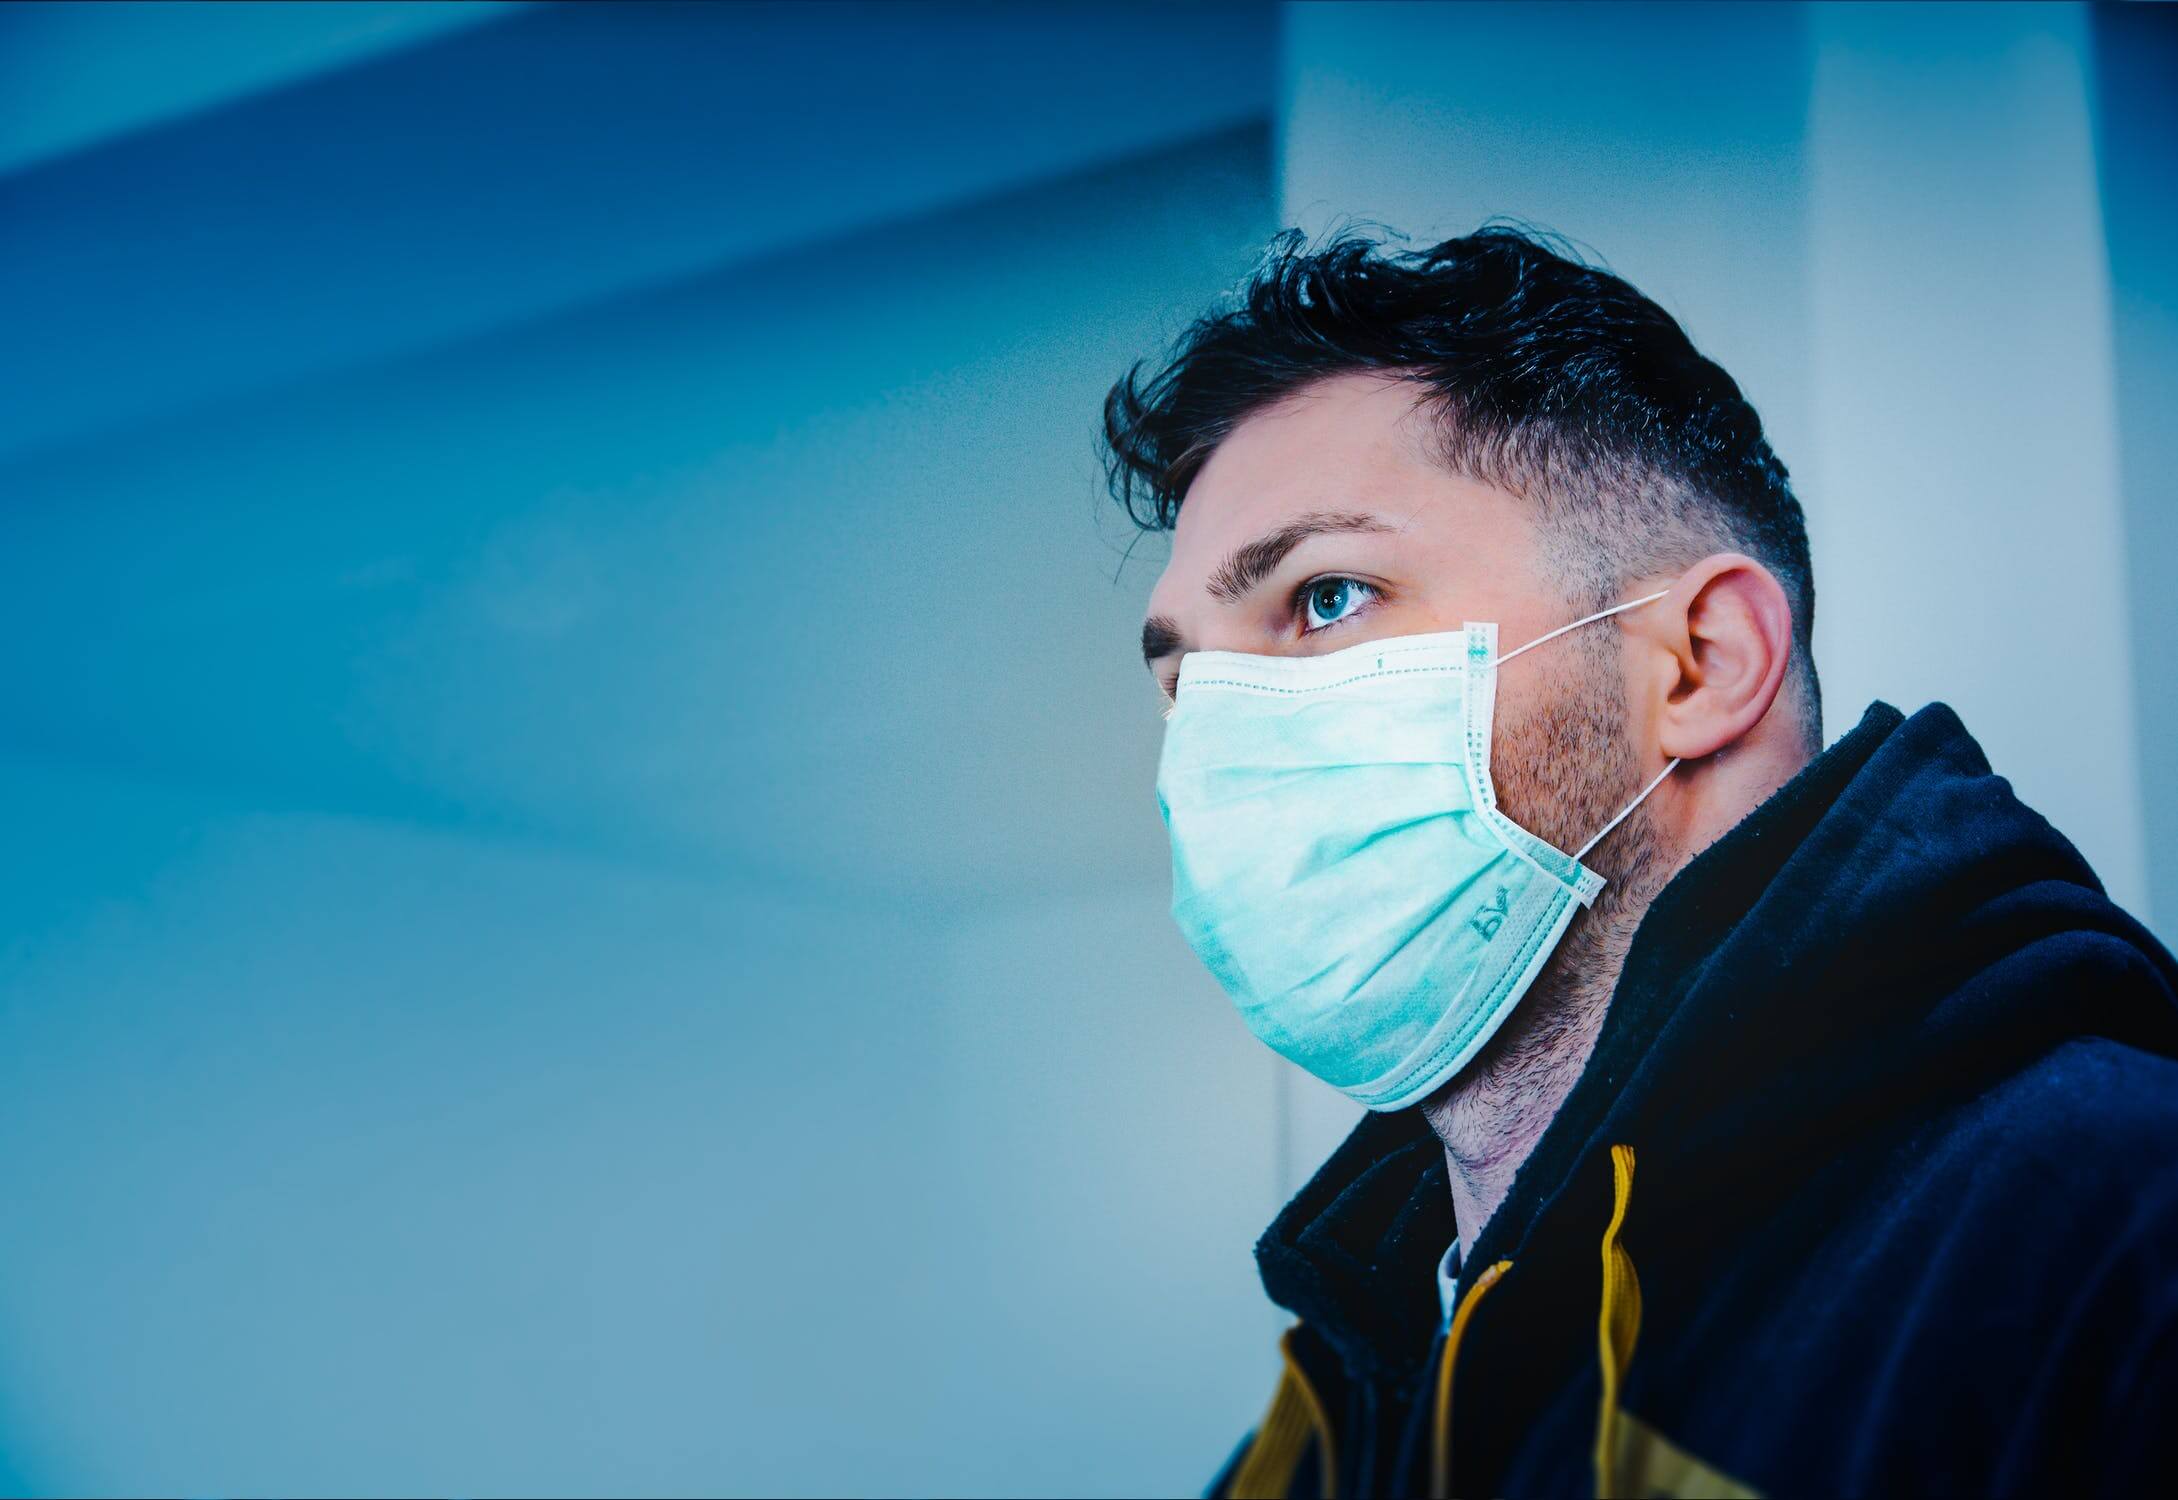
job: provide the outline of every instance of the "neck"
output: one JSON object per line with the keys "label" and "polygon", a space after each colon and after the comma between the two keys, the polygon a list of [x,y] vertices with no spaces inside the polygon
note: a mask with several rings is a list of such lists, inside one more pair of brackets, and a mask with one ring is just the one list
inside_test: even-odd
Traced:
{"label": "neck", "polygon": [[1420,1107],[1444,1147],[1459,1241],[1471,1247],[1505,1198],[1518,1172],[1582,1074],[1598,1039],[1636,930],[1658,893],[1691,858],[1789,780],[1811,756],[1793,731],[1766,724],[1743,745],[1681,768],[1665,810],[1643,808],[1615,838],[1623,864],[1591,908],[1575,917],[1557,950],[1504,1026],[1472,1063]]}
{"label": "neck", "polygon": [[1507,1194],[1514,1178],[1577,1081],[1597,1041],[1610,998],[1649,898],[1613,885],[1592,909],[1580,914],[1514,1014],[1469,1067],[1422,1107],[1444,1148],[1459,1240],[1470,1247]]}

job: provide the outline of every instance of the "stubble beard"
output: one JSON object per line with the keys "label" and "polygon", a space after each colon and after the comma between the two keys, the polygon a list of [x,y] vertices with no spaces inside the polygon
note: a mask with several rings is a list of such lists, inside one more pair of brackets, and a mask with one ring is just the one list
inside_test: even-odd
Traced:
{"label": "stubble beard", "polygon": [[[1576,912],[1562,939],[1511,1016],[1473,1060],[1420,1106],[1446,1147],[1452,1169],[1480,1182],[1525,1158],[1572,1086],[1594,1046],[1633,935],[1670,868],[1663,837],[1644,802],[1607,835],[1583,862],[1607,880],[1592,906]],[[1494,727],[1491,772],[1501,808],[1514,822],[1568,854],[1585,844],[1637,795],[1648,779],[1630,739],[1618,631],[1598,629],[1568,648],[1559,661],[1532,663],[1551,677],[1526,697],[1527,709]]]}

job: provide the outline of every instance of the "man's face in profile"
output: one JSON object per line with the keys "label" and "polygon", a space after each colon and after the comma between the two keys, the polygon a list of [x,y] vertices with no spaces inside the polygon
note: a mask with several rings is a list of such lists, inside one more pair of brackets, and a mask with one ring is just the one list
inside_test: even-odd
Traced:
{"label": "man's face in profile", "polygon": [[[1213,452],[1190,485],[1175,526],[1170,560],[1152,592],[1142,645],[1149,668],[1169,696],[1185,651],[1226,650],[1262,655],[1313,656],[1385,637],[1456,630],[1468,620],[1497,622],[1500,650],[1509,650],[1573,620],[1579,612],[1541,562],[1543,549],[1527,502],[1495,487],[1450,472],[1427,456],[1432,414],[1415,409],[1421,386],[1370,372],[1330,377],[1243,421]],[[1495,760],[1499,797],[1509,815],[1562,849],[1576,846],[1616,811],[1634,777],[1613,631],[1593,631],[1549,645],[1506,667],[1500,691]]]}

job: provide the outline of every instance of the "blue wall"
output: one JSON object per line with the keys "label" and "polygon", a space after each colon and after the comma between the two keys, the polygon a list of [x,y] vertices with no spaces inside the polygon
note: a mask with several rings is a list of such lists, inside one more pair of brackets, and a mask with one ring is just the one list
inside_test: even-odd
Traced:
{"label": "blue wall", "polygon": [[1274,1073],[1171,929],[1152,779],[1159,715],[1133,646],[1152,572],[1099,492],[1090,435],[1109,380],[1238,272],[1271,226],[1272,15],[965,7],[522,9],[23,166],[0,181],[6,445],[0,459],[0,619],[12,681],[0,712],[0,1200],[0,1476],[28,1492],[1145,1492],[1195,1487],[1256,1412],[1277,1321],[1251,1282],[1247,1248],[1274,1208]]}
{"label": "blue wall", "polygon": [[[2007,623],[2069,610],[2084,643],[2049,722],[2078,748],[2035,763],[2122,893],[2166,924],[2178,906],[2170,617],[2172,324],[2168,22],[2137,12],[1955,7],[1956,22],[1788,7],[910,5],[7,6],[0,20],[0,626],[9,674],[0,731],[0,1489],[11,1492],[1182,1493],[1197,1489],[1267,1398],[1282,1319],[1253,1282],[1251,1241],[1348,1117],[1252,1041],[1174,932],[1152,782],[1160,721],[1133,642],[1162,546],[1135,538],[1102,497],[1091,444],[1104,389],[1238,275],[1278,223],[1373,213],[1422,237],[1510,212],[1582,238],[1673,306],[1748,384],[1808,496],[1839,690],[1980,692],[2007,679]],[[1966,475],[2043,476],[2071,464],[2063,546],[1996,524],[1902,616],[1891,558],[1925,559]],[[1905,232],[1967,287],[2067,289],[2013,321],[1890,280],[1881,236]],[[1881,184],[1963,162],[2006,190],[1975,217]],[[1855,451],[1856,407],[1887,390],[1884,471]],[[2019,137],[1935,127],[2033,106],[2052,124]],[[2026,410],[2058,411],[2028,448],[1991,455]],[[1966,330],[1970,379],[1926,358]]]}

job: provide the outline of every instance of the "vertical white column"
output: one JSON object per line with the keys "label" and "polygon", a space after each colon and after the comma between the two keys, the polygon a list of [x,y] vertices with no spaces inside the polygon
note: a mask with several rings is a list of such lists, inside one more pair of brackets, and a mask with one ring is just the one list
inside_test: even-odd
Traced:
{"label": "vertical white column", "polygon": [[1811,370],[1821,494],[1809,504],[1818,588],[1816,651],[1835,734],[1870,697],[1883,696],[1909,712],[1932,699],[1950,703],[2020,795],[2078,844],[2121,905],[2148,916],[2113,375],[2110,291],[2091,135],[2089,38],[2079,6],[1811,7],[1817,59],[1809,123]]}
{"label": "vertical white column", "polygon": [[2168,940],[2178,928],[2178,732],[2178,676],[2168,664],[2178,652],[2178,592],[2170,583],[2178,558],[2178,428],[2169,415],[2178,408],[2178,204],[2178,89],[2178,14],[2167,7],[2107,6],[2089,11],[2095,58],[2095,118],[2104,232],[2110,268],[2112,313],[2134,664],[2135,711],[2140,747],[2143,834],[2151,883],[2149,903]]}

